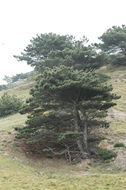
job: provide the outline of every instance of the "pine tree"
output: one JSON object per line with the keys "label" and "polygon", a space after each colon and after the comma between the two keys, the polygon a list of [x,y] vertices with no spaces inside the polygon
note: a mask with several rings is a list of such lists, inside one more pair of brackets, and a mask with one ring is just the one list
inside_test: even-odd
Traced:
{"label": "pine tree", "polygon": [[114,65],[120,66],[123,65],[125,66],[126,64],[126,26],[124,25],[120,26],[113,26],[113,27],[108,29],[99,39],[103,42],[98,45],[101,50],[105,52],[108,57],[108,63]]}
{"label": "pine tree", "polygon": [[31,91],[32,98],[27,101],[27,104],[22,111],[22,113],[30,113],[27,122],[27,126],[21,129],[19,129],[18,138],[25,138],[28,142],[37,146],[39,148],[41,144],[41,149],[45,149],[54,153],[61,154],[72,154],[78,152],[81,156],[82,159],[90,155],[89,137],[92,131],[97,127],[108,127],[108,124],[104,118],[107,116],[107,110],[116,104],[111,101],[119,97],[111,93],[112,89],[112,86],[108,86],[105,82],[100,76],[100,75],[93,72],[85,72],[82,70],[75,70],[72,68],[64,66],[59,67],[55,67],[52,69],[47,69],[40,75],[38,79],[37,84]]}

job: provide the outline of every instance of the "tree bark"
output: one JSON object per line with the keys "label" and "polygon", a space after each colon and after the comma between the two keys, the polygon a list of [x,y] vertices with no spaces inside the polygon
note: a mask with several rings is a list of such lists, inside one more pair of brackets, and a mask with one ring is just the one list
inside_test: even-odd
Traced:
{"label": "tree bark", "polygon": [[83,159],[87,158],[88,156],[87,152],[84,151],[83,143],[81,139],[77,139],[77,144]]}
{"label": "tree bark", "polygon": [[[75,131],[77,132],[81,132],[81,121],[79,113],[76,106],[75,107],[74,109],[75,113]],[[84,144],[83,141],[84,140],[80,137],[78,137],[77,140],[77,144],[79,149],[82,156],[82,158],[87,158],[87,152],[85,152],[83,144]]]}
{"label": "tree bark", "polygon": [[87,122],[86,120],[84,124],[83,137],[83,141],[85,150],[87,154],[89,154],[88,141],[88,129]]}

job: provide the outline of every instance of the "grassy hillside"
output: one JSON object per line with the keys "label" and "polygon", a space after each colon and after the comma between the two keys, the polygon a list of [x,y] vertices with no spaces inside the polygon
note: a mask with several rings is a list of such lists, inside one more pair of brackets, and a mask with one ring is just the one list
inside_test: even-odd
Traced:
{"label": "grassy hillside", "polygon": [[40,189],[47,190],[75,190],[73,189],[80,190],[106,190],[104,189],[111,190],[125,190],[126,186],[126,177],[123,173],[117,174],[105,174],[89,175],[87,176],[82,174],[78,175],[73,175],[65,174],[57,172],[57,173],[52,172],[48,173],[39,172],[33,168],[18,161],[14,160],[11,159],[6,156],[0,156],[0,188],[3,190],[15,190],[13,189],[20,190],[24,189],[31,190],[42,190]]}
{"label": "grassy hillside", "polygon": [[0,96],[1,96],[6,92],[11,95],[16,95],[20,98],[24,100],[29,97],[29,92],[31,87],[32,88],[34,86],[35,82],[31,81],[26,81],[20,84],[14,85],[11,89],[11,86],[9,89],[0,91]]}
{"label": "grassy hillside", "polygon": [[[113,148],[114,144],[118,142],[123,142],[126,146],[126,78],[126,68],[122,67],[109,70],[109,72],[107,68],[102,68],[101,71],[111,76],[111,80],[109,81],[114,87],[113,91],[122,97],[117,101],[117,105],[109,111],[109,115],[108,120],[112,122],[110,128],[104,131],[104,135],[106,135],[107,139],[101,142],[101,146],[113,149],[114,151],[118,153],[117,159],[113,162],[107,163],[103,163],[101,162],[95,163],[91,160],[86,160],[76,165],[70,165],[65,161],[61,159],[58,160],[54,159],[44,158],[40,158],[37,156],[30,155],[26,148],[23,144],[18,143],[14,141],[15,132],[13,128],[23,126],[27,117],[24,115],[17,114],[6,117],[0,119],[0,190],[14,190],[12,189],[20,190],[24,189],[31,190],[75,190],[73,189],[80,190],[126,190],[126,166],[125,162],[126,158],[126,148]],[[29,92],[30,88],[35,84],[31,82],[25,82],[7,91],[10,94],[16,94],[19,98],[25,99],[29,96]],[[118,166],[124,168],[123,170],[119,170]],[[1,95],[6,91],[1,91],[0,94]]]}
{"label": "grassy hillside", "polygon": [[122,97],[116,101],[117,105],[111,109],[110,108],[109,113],[110,117],[108,119],[110,120],[111,124],[111,128],[115,130],[112,132],[119,134],[119,133],[123,134],[126,133],[126,67],[108,68],[104,67],[106,68],[102,68],[100,72],[104,72],[105,73],[112,78],[109,80],[109,84],[112,84],[113,88],[113,92]]}
{"label": "grassy hillside", "polygon": [[23,164],[21,162],[14,160],[11,159],[6,156],[0,156],[0,188],[3,190],[15,190],[13,189],[20,190],[24,189],[31,190],[42,190],[40,189],[47,190],[75,190],[73,189],[80,190],[110,190],[125,190],[126,186],[126,178],[125,174],[122,173],[118,174],[105,174],[89,175],[87,176],[82,174],[80,175],[73,175],[58,173],[51,172],[49,173],[38,172],[33,168]]}

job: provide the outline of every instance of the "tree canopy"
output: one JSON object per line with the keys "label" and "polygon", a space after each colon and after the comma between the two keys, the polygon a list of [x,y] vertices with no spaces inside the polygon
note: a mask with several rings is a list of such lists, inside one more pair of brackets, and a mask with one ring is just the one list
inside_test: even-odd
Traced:
{"label": "tree canopy", "polygon": [[126,65],[126,26],[124,25],[120,26],[114,26],[106,31],[99,39],[100,39],[102,43],[99,44],[99,46],[101,50],[106,52],[109,56],[108,59],[109,57],[109,63],[111,63],[113,65]]}
{"label": "tree canopy", "polygon": [[31,65],[36,67],[39,62],[47,60],[49,56],[50,52],[58,50],[64,50],[66,48],[72,48],[72,41],[74,40],[72,36],[68,36],[68,35],[63,36],[52,33],[46,33],[44,34],[38,35],[30,41],[30,44],[24,49],[24,53],[23,51],[20,56],[15,56],[18,60],[23,61],[21,60],[27,61],[27,64]]}
{"label": "tree canopy", "polygon": [[27,65],[28,64],[35,67],[35,69],[41,72],[43,69],[43,67],[48,67],[53,68],[51,67],[58,65],[56,66],[64,65],[72,67],[79,69],[88,70],[93,70],[98,68],[101,67],[104,61],[104,57],[103,54],[98,54],[95,49],[95,47],[87,44],[88,40],[84,37],[80,40],[76,40],[75,37],[67,35],[63,36],[51,33],[47,34],[43,34],[39,35],[31,40],[29,45],[26,48],[21,54],[20,56],[15,56],[19,61],[23,61],[21,60],[27,61]]}

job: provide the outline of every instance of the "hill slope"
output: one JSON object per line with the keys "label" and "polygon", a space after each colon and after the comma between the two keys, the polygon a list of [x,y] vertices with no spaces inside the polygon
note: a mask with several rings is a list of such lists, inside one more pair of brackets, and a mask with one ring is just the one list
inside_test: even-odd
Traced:
{"label": "hill slope", "polygon": [[[32,190],[46,189],[51,190],[75,190],[73,189],[80,190],[84,189],[97,190],[105,189],[116,190],[121,190],[126,189],[126,175],[125,171],[120,171],[119,173],[118,166],[126,170],[126,166],[125,162],[126,158],[126,147],[118,148],[114,148],[113,145],[118,142],[123,142],[126,146],[126,79],[126,67],[112,69],[108,72],[107,68],[102,68],[101,71],[111,76],[110,82],[114,87],[113,91],[122,96],[117,102],[117,106],[109,110],[108,120],[112,122],[110,128],[104,131],[104,135],[108,138],[101,142],[100,146],[109,148],[113,150],[119,154],[114,162],[106,163],[95,163],[90,160],[86,160],[79,164],[75,165],[70,165],[65,161],[61,159],[59,160],[43,158],[39,158],[39,156],[30,155],[26,147],[22,144],[18,143],[14,141],[14,137],[15,133],[14,128],[16,127],[23,126],[27,117],[24,115],[17,114],[6,117],[0,119],[0,174],[0,186],[2,190],[10,190],[14,189],[19,190],[23,189]],[[15,94],[21,98],[25,99],[29,96],[29,92],[30,88],[34,85],[33,82],[25,82],[7,91],[10,94]],[[1,91],[0,94],[1,95],[6,91]]]}

